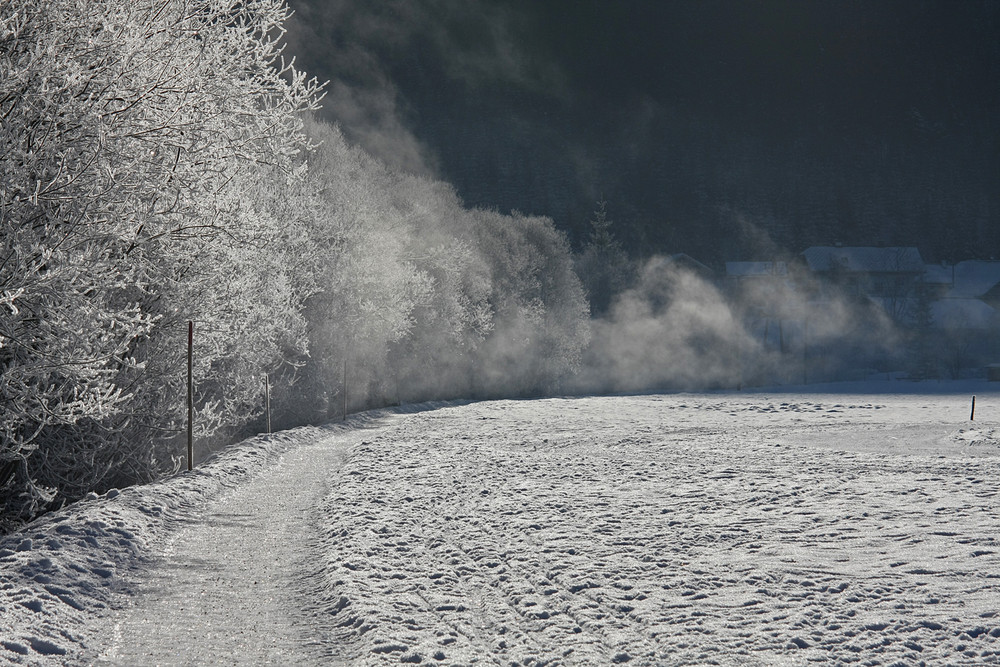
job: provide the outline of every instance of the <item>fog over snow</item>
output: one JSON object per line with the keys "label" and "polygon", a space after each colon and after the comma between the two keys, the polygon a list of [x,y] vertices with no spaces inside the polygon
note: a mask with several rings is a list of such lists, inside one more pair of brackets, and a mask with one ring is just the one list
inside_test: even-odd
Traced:
{"label": "fog over snow", "polygon": [[[154,484],[95,496],[47,516],[0,542],[0,660],[14,664],[623,664],[995,664],[1000,662],[1000,549],[995,501],[1000,481],[1000,395],[986,382],[879,382],[758,392],[590,397],[425,405],[355,415],[346,422],[258,437],[228,449],[201,467]],[[976,421],[970,421],[971,394],[978,394]]]}

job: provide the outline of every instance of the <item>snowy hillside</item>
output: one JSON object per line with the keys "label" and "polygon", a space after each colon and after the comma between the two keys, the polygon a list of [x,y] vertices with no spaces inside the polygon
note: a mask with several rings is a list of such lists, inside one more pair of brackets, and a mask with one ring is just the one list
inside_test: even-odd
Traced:
{"label": "snowy hillside", "polygon": [[[195,473],[81,502],[0,543],[0,660],[26,664],[254,664],[287,662],[369,664],[919,664],[1000,664],[1000,519],[995,510],[1000,477],[1000,396],[983,384],[951,394],[689,394],[490,402],[360,416],[344,426],[299,430],[246,442]],[[969,421],[971,391],[978,394],[976,422]]]}

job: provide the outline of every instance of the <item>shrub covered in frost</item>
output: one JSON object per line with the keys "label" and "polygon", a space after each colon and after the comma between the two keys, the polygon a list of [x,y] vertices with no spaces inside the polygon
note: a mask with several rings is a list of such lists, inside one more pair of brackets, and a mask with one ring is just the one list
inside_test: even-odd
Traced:
{"label": "shrub covered in frost", "polygon": [[186,421],[186,321],[195,321],[196,428],[200,439],[223,439],[253,426],[262,409],[260,375],[272,375],[276,424],[303,423],[338,415],[338,410],[445,396],[550,392],[575,365],[588,334],[584,296],[570,266],[567,244],[548,219],[465,209],[450,186],[391,170],[345,142],[337,129],[303,117],[318,106],[322,87],[282,60],[280,40],[289,11],[281,0],[221,2],[214,0],[27,0],[0,6],[0,528],[31,516],[49,503],[152,478],[169,469]]}

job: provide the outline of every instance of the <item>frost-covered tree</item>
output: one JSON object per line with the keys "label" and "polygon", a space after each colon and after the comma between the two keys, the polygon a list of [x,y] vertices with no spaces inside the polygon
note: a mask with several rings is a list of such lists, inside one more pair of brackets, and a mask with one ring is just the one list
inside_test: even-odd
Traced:
{"label": "frost-covered tree", "polygon": [[309,130],[320,147],[309,156],[309,175],[319,203],[310,230],[313,246],[321,249],[315,290],[304,309],[309,325],[309,353],[294,401],[313,415],[340,416],[346,388],[348,410],[401,400],[410,401],[444,397],[538,393],[556,386],[577,363],[586,335],[586,305],[564,236],[555,231],[550,219],[466,209],[449,185],[394,171],[346,142],[335,127],[313,122]]}
{"label": "frost-covered tree", "polygon": [[474,211],[477,245],[484,265],[488,268],[491,291],[487,303],[492,321],[492,330],[475,354],[476,366],[481,370],[477,382],[478,391],[488,396],[507,395],[537,395],[556,391],[570,374],[577,369],[582,351],[588,340],[587,303],[579,280],[574,272],[567,240],[554,226],[551,219],[524,215],[515,212],[508,216],[492,211]]}
{"label": "frost-covered tree", "polygon": [[116,478],[147,478],[164,464],[153,443],[177,428],[181,407],[183,321],[192,318],[209,337],[198,358],[203,390],[202,414],[215,424],[245,407],[247,390],[231,383],[237,368],[274,361],[282,337],[294,336],[294,310],[277,313],[263,344],[245,345],[246,320],[263,303],[283,302],[289,280],[272,279],[250,248],[262,249],[273,241],[275,220],[265,214],[275,193],[260,189],[261,179],[293,179],[293,161],[304,142],[298,112],[315,106],[319,88],[281,60],[279,39],[288,11],[279,0],[234,3],[209,0],[30,0],[0,5],[0,361],[0,490],[7,514],[34,507],[53,495],[114,483]]}
{"label": "frost-covered tree", "polygon": [[429,288],[428,280],[408,260],[406,224],[392,200],[394,176],[385,167],[357,148],[348,146],[337,128],[318,122],[310,122],[309,131],[320,146],[308,157],[308,188],[312,202],[306,226],[308,238],[316,257],[311,279],[315,288],[305,301],[304,308],[308,334],[308,359],[294,393],[297,414],[288,418],[297,421],[339,416],[343,408],[345,361],[351,378],[351,408],[367,405],[370,392],[381,393],[378,379],[390,376],[385,368],[389,345],[406,335],[412,324],[410,316],[415,301],[421,299]]}
{"label": "frost-covered tree", "polygon": [[395,172],[342,139],[338,129],[301,117],[319,103],[320,87],[280,59],[280,39],[288,10],[280,0],[100,0],[27,0],[15,6],[0,4],[0,507],[4,523],[28,516],[51,499],[146,480],[168,468],[185,420],[186,321],[195,322],[196,433],[203,439],[230,437],[251,424],[261,408],[261,374],[275,378],[275,422],[288,425],[338,416],[346,394],[349,409],[443,396],[537,393],[553,389],[573,369],[587,336],[586,305],[565,240],[548,219],[466,210],[449,185]]}

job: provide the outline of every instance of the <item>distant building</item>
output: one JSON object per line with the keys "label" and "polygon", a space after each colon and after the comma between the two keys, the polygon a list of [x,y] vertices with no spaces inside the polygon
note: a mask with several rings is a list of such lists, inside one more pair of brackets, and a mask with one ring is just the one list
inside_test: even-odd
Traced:
{"label": "distant building", "polygon": [[932,321],[935,328],[953,332],[967,330],[985,330],[993,328],[997,323],[997,311],[992,307],[979,299],[973,298],[944,298],[931,302]]}
{"label": "distant building", "polygon": [[815,246],[807,249],[802,253],[810,270],[816,273],[830,273],[837,272],[870,274],[875,273],[910,273],[916,275],[924,273],[925,265],[916,247],[861,247]]}
{"label": "distant building", "polygon": [[1000,308],[1000,261],[969,260],[958,263],[951,267],[952,277],[950,290],[945,294],[945,298],[974,298],[982,301],[993,308]]}
{"label": "distant building", "polygon": [[821,246],[808,248],[802,254],[809,271],[840,292],[860,300],[867,300],[878,306],[896,322],[910,323],[915,307],[915,303],[926,267],[916,247],[839,247]]}
{"label": "distant building", "polygon": [[738,261],[725,263],[725,280],[728,291],[738,295],[742,300],[752,302],[756,301],[761,302],[769,301],[770,305],[762,310],[766,312],[774,312],[781,311],[784,305],[781,296],[793,288],[787,263],[779,261]]}
{"label": "distant building", "polygon": [[925,271],[925,265],[916,247],[839,247],[821,246],[809,248],[802,253],[808,268],[811,272],[839,284],[858,295],[876,297],[895,297],[912,291],[919,282]]}
{"label": "distant building", "polygon": [[726,262],[725,266],[727,279],[738,281],[764,279],[771,279],[775,277],[786,278],[789,272],[787,263],[778,261],[742,261],[738,262]]}
{"label": "distant building", "polygon": [[925,270],[923,276],[923,285],[929,298],[934,299],[943,298],[953,286],[954,270],[954,266],[943,263],[941,264],[929,264],[925,266]]}
{"label": "distant building", "polygon": [[[924,294],[929,301],[927,305],[933,346],[940,365],[953,377],[958,377],[972,369],[985,366],[988,370],[1000,355],[1000,339],[997,335],[1000,330],[1000,262],[994,261],[968,260],[952,265],[928,265],[923,276]],[[993,365],[991,372],[995,374],[1000,366]]]}
{"label": "distant building", "polygon": [[965,329],[982,330],[997,327],[1000,308],[1000,261],[969,260],[952,265],[928,265],[924,277],[924,283],[928,286],[933,297],[931,309],[934,327],[952,332]]}
{"label": "distant building", "polygon": [[697,275],[703,279],[711,282],[717,278],[715,271],[701,262],[684,253],[678,253],[666,256],[660,256],[651,261],[650,267],[655,269],[674,268],[683,269]]}

